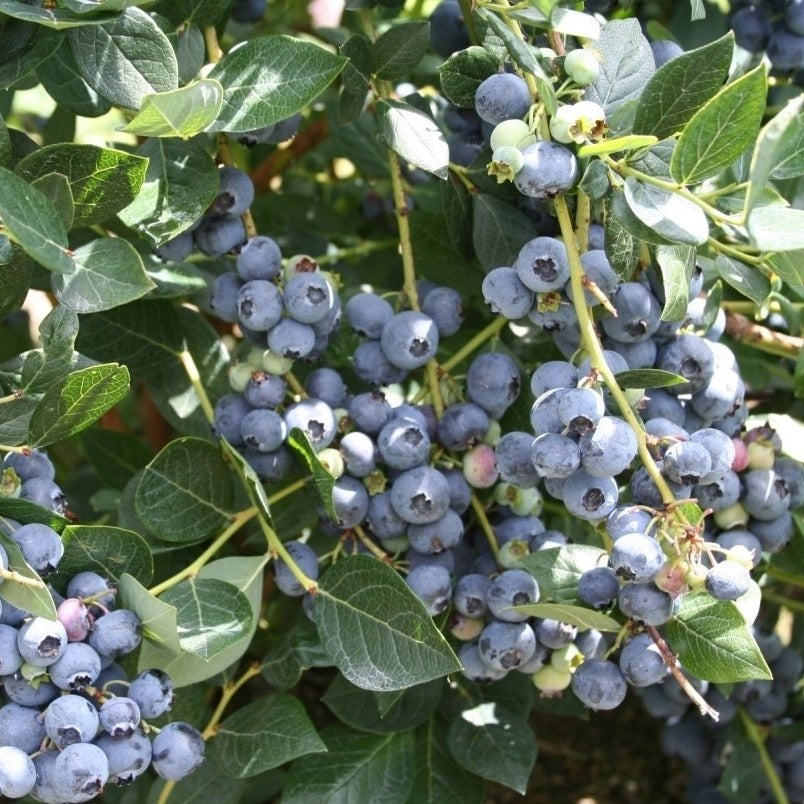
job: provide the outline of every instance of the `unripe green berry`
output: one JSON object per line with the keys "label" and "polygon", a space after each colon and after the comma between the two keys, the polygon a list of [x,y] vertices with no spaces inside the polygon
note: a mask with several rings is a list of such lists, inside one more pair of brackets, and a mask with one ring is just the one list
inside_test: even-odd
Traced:
{"label": "unripe green berry", "polygon": [[522,540],[514,539],[501,546],[500,550],[498,563],[506,569],[522,569],[522,559],[526,557],[530,552],[528,543]]}
{"label": "unripe green berry", "polygon": [[570,79],[581,86],[586,86],[595,82],[599,76],[600,66],[598,59],[590,50],[577,49],[567,53],[564,62],[564,69]]}
{"label": "unripe green berry", "polygon": [[245,389],[254,371],[253,366],[248,363],[238,362],[231,365],[228,372],[230,387],[237,393],[242,393]]}
{"label": "unripe green berry", "polygon": [[324,449],[317,453],[317,457],[324,467],[333,478],[337,479],[342,476],[345,470],[345,465],[343,457],[338,449],[330,447]]}
{"label": "unripe green berry", "polygon": [[464,641],[474,640],[478,637],[485,627],[486,623],[483,618],[468,618],[454,611],[450,621],[450,633],[457,639]]}
{"label": "unripe green berry", "polygon": [[772,469],[774,464],[775,457],[775,453],[772,445],[766,442],[760,441],[755,441],[747,444],[748,460],[748,469]]}
{"label": "unripe green berry", "polygon": [[726,530],[737,527],[744,527],[748,522],[749,517],[744,507],[738,502],[730,506],[715,513],[714,518],[715,522],[719,528]]}
{"label": "unripe green berry", "polygon": [[533,674],[532,679],[533,684],[542,692],[545,697],[552,697],[568,688],[571,682],[571,671],[559,669],[550,664],[541,668]]}
{"label": "unripe green berry", "polygon": [[572,672],[583,663],[584,657],[579,648],[573,643],[562,648],[555,650],[551,653],[550,662],[553,668],[563,672]]}
{"label": "unripe green berry", "polygon": [[494,151],[492,159],[488,167],[488,174],[496,177],[499,183],[512,180],[521,169],[524,163],[524,157],[521,150],[513,146],[501,146]]}
{"label": "unripe green berry", "polygon": [[726,551],[725,558],[740,564],[750,571],[754,566],[754,551],[749,549],[743,545],[735,545]]}
{"label": "unripe green berry", "polygon": [[499,442],[502,435],[502,429],[499,421],[492,419],[489,424],[489,426],[483,438],[483,443],[493,447]]}
{"label": "unripe green berry", "polygon": [[400,536],[395,538],[380,540],[382,546],[385,551],[393,555],[405,553],[409,548],[409,539],[405,536]]}
{"label": "unripe green berry", "polygon": [[504,120],[496,126],[490,136],[490,146],[493,151],[505,146],[511,146],[522,149],[533,143],[536,139],[529,127],[523,120],[517,119]]}
{"label": "unripe green berry", "polygon": [[285,374],[291,370],[294,362],[290,359],[277,354],[268,349],[261,352],[262,363],[261,368],[268,373],[280,376]]}

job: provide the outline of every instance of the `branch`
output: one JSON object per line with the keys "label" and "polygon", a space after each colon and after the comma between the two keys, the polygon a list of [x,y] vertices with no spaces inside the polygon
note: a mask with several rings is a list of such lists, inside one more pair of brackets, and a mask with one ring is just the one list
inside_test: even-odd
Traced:
{"label": "branch", "polygon": [[762,325],[755,323],[745,316],[736,312],[726,312],[726,332],[730,337],[756,349],[779,357],[796,359],[804,346],[804,338],[778,332]]}

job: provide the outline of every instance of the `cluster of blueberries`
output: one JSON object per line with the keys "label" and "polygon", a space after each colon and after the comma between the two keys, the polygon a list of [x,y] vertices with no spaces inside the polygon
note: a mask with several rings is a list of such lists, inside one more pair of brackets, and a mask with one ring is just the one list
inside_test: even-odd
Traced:
{"label": "cluster of blueberries", "polygon": [[[89,801],[101,793],[106,784],[126,785],[152,767],[163,778],[176,781],[193,772],[203,761],[204,739],[189,723],[173,722],[159,729],[146,723],[170,710],[174,699],[171,679],[158,668],[144,671],[130,681],[117,661],[136,650],[141,640],[141,622],[133,611],[115,607],[115,589],[109,581],[92,570],[75,574],[67,583],[66,598],[50,588],[57,611],[56,620],[32,614],[0,599],[0,796],[19,798],[30,795],[40,801],[58,804]],[[44,523],[21,524],[8,518],[0,518],[0,533],[18,546],[25,560],[44,580],[56,570],[64,550],[58,533]],[[33,450],[30,454],[8,453],[3,462],[5,483],[15,478],[22,488],[37,477],[53,485],[54,466],[45,453]],[[56,510],[65,508],[62,492],[48,496],[46,507]],[[9,555],[0,544],[0,569],[9,570]]]}
{"label": "cluster of blueberries", "polygon": [[797,83],[801,83],[801,71],[804,71],[804,2],[800,0],[762,0],[758,2],[745,2],[733,3],[734,12],[731,18],[731,25],[737,44],[746,51],[757,54],[765,53],[776,71],[796,74]]}

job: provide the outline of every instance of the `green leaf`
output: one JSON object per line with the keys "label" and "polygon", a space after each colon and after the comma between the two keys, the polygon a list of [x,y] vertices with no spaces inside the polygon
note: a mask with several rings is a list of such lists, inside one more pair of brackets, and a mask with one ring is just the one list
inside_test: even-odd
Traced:
{"label": "green leaf", "polygon": [[704,333],[714,324],[720,310],[722,299],[722,282],[719,278],[710,289],[707,295],[700,328]]}
{"label": "green leaf", "polygon": [[67,248],[67,234],[56,209],[50,200],[26,181],[5,168],[0,168],[0,182],[4,191],[0,196],[0,216],[5,233],[39,264],[51,271],[68,274],[75,268]]}
{"label": "green leaf", "polygon": [[[127,788],[122,799],[114,799],[119,804],[155,804],[166,787],[170,785],[169,798],[179,804],[204,804],[209,801],[218,804],[237,804],[261,802],[263,794],[270,798],[281,789],[282,778],[275,787],[262,777],[246,780],[234,779],[223,774],[214,763],[205,761],[194,771],[177,782],[169,782],[160,778],[155,779],[149,787],[143,786],[143,782],[148,783],[151,779],[143,779],[134,788]],[[258,786],[257,797],[248,797],[248,781]],[[104,792],[104,797],[109,798],[109,792]],[[202,722],[191,719],[189,722]],[[147,800],[143,797],[147,794]]]}
{"label": "green leaf", "polygon": [[250,603],[242,591],[231,584],[215,579],[197,577],[179,583],[167,590],[160,596],[160,600],[175,607],[177,612],[177,630],[181,649],[207,662],[213,659],[249,632],[253,619]]}
{"label": "green leaf", "polygon": [[599,160],[591,160],[588,164],[579,183],[579,188],[593,200],[598,200],[604,197],[609,190],[610,184],[607,165]]}
{"label": "green leaf", "polygon": [[114,364],[92,366],[73,372],[49,388],[37,405],[30,420],[28,434],[28,444],[32,447],[41,447],[68,438],[86,428],[125,397],[129,389],[129,373],[126,367]]}
{"label": "green leaf", "polygon": [[55,7],[47,7],[29,4],[15,0],[0,0],[0,13],[16,19],[27,21],[56,30],[80,26],[90,26],[102,24],[114,18],[115,14],[107,13],[96,16],[86,16],[75,13],[71,10]]}
{"label": "green leaf", "polygon": [[640,244],[619,218],[614,215],[606,215],[605,222],[604,250],[608,259],[618,276],[625,281],[630,280],[637,266],[640,250]]}
{"label": "green leaf", "polygon": [[59,143],[36,150],[16,164],[16,172],[29,181],[54,172],[64,174],[69,180],[75,207],[74,226],[89,226],[103,222],[118,212],[136,197],[145,179],[148,162],[142,157],[118,150],[94,146],[68,143]]}
{"label": "green leaf", "polygon": [[133,374],[158,378],[165,370],[176,370],[178,354],[182,351],[182,335],[177,312],[169,302],[145,302],[137,301],[112,310],[81,316],[81,327],[76,342],[76,347],[81,353],[101,362],[117,360],[124,361]]}
{"label": "green leaf", "polygon": [[475,95],[478,86],[488,77],[497,72],[498,62],[484,47],[472,46],[452,54],[449,58],[440,65],[438,69],[443,94],[455,105],[465,108],[473,108]]}
{"label": "green leaf", "polygon": [[673,242],[691,245],[701,245],[709,238],[709,225],[704,211],[694,203],[674,193],[655,186],[640,182],[632,177],[627,177],[624,187],[625,198],[631,211],[645,226],[650,228],[663,237]]}
{"label": "green leaf", "polygon": [[84,432],[81,438],[82,449],[98,477],[102,478],[105,485],[122,490],[134,474],[143,469],[153,456],[150,449],[135,436],[111,430],[91,428]]}
{"label": "green leaf", "polygon": [[729,84],[697,111],[683,129],[671,162],[671,174],[676,181],[683,184],[694,184],[719,173],[728,167],[756,140],[765,108],[766,78],[764,64],[760,66]]}
{"label": "green leaf", "polygon": [[[27,41],[15,53],[0,61],[0,90],[6,89],[33,71],[52,54],[62,40],[65,34],[26,22],[18,22],[15,27],[21,35],[27,37]],[[5,22],[3,32],[4,38],[9,31],[9,22]]]}
{"label": "green leaf", "polygon": [[512,788],[524,796],[537,754],[535,735],[529,725],[513,712],[495,703],[484,703],[463,711],[450,724],[448,735],[448,748],[454,759],[467,770],[484,778]]}
{"label": "green leaf", "polygon": [[732,728],[729,741],[730,749],[725,762],[717,788],[726,796],[728,801],[756,801],[760,799],[765,782],[765,774],[757,746],[743,735],[737,735]]}
{"label": "green leaf", "polygon": [[1,115],[0,116],[0,165],[4,166],[11,160],[12,154],[12,148],[7,126]]}
{"label": "green leaf", "polygon": [[407,800],[408,804],[480,804],[484,799],[484,784],[479,777],[461,767],[450,754],[447,747],[447,728],[443,721],[436,717],[432,717],[415,731],[415,773],[413,787]]}
{"label": "green leaf", "polygon": [[760,131],[754,149],[749,172],[749,184],[745,198],[744,213],[747,217],[760,198],[771,177],[782,179],[795,177],[804,172],[804,95],[799,95],[788,102]]}
{"label": "green leaf", "polygon": [[33,264],[31,260],[19,246],[0,234],[0,316],[4,316],[9,313],[19,309],[24,301],[30,287]]}
{"label": "green leaf", "polygon": [[631,101],[637,101],[655,70],[654,63],[649,43],[642,33],[639,22],[635,19],[609,21],[605,24],[598,40],[590,47],[590,51],[598,57],[600,64],[600,72],[597,81],[586,88],[586,99],[596,102],[601,105],[606,113],[607,117]]}
{"label": "green leaf", "polygon": [[359,117],[365,105],[370,85],[372,49],[372,42],[364,35],[359,33],[353,35],[341,45],[339,53],[348,60],[341,73],[341,88],[339,98],[338,113],[339,121],[343,124],[349,123]]}
{"label": "green leaf", "polygon": [[699,678],[717,683],[730,683],[755,679],[771,679],[772,675],[745,621],[736,606],[732,602],[716,600],[705,594],[683,596],[679,610],[665,627],[668,644],[678,656],[684,668]]}
{"label": "green leaf", "polygon": [[661,274],[665,300],[661,316],[662,321],[675,321],[684,319],[689,301],[689,286],[695,262],[695,249],[689,246],[679,245],[672,245],[664,246],[660,245],[656,248],[655,255]]}
{"label": "green leaf", "polygon": [[4,601],[34,615],[44,617],[51,620],[56,620],[56,608],[49,590],[39,576],[26,562],[18,545],[7,537],[0,530],[0,545],[4,548],[9,560],[9,568],[33,583],[23,583],[7,578],[0,582],[0,600]]}
{"label": "green leaf", "polygon": [[316,625],[324,647],[338,667],[351,682],[364,689],[383,691],[401,689],[428,681],[461,669],[457,659],[420,602],[394,570],[372,558],[360,554],[339,561],[324,573],[316,599]]}
{"label": "green leaf", "polygon": [[283,804],[313,804],[320,801],[329,804],[354,804],[358,802],[382,802],[386,804],[405,804],[413,782],[413,756],[414,744],[412,731],[381,736],[359,733],[336,724],[320,732],[328,752],[309,755],[292,763],[282,796]]}
{"label": "green leaf", "polygon": [[210,127],[212,131],[243,132],[261,128],[291,116],[308,105],[326,88],[344,67],[347,60],[312,43],[282,35],[257,37],[249,40],[232,50],[217,64],[208,77],[219,81],[224,89],[223,105],[217,121]]}
{"label": "green leaf", "polygon": [[762,305],[771,293],[771,285],[769,280],[758,266],[751,266],[721,254],[715,258],[714,265],[718,274],[725,282],[756,303]]}
{"label": "green leaf", "polygon": [[113,20],[100,26],[84,27],[70,30],[68,36],[73,56],[84,80],[101,95],[117,105],[131,109],[139,109],[146,95],[178,89],[178,65],[174,51],[167,37],[147,13],[136,7],[129,7]]}
{"label": "green leaf", "polygon": [[223,721],[216,732],[215,739],[210,741],[207,760],[215,764],[221,773],[228,777],[241,778],[251,777],[302,756],[327,750],[298,699],[285,693],[274,693],[255,700],[239,709]]}
{"label": "green leaf", "polygon": [[31,183],[37,190],[50,199],[66,232],[72,228],[74,217],[74,202],[68,178],[64,174],[53,172],[35,179]]}
{"label": "green leaf", "polygon": [[138,514],[149,529],[162,540],[175,543],[192,543],[207,537],[227,524],[231,515],[228,509],[231,503],[232,487],[229,470],[215,444],[195,438],[187,437],[174,440],[161,450],[145,469],[136,492],[135,503]]}
{"label": "green leaf", "polygon": [[447,176],[449,160],[449,149],[443,134],[431,117],[405,102],[385,99],[379,101],[376,108],[377,124],[377,135],[384,144],[407,161],[443,179]]}
{"label": "green leaf", "polygon": [[332,496],[335,482],[335,478],[324,466],[319,459],[306,434],[299,428],[292,428],[288,434],[287,445],[301,460],[306,466],[309,473],[313,480],[326,514],[333,521],[337,521],[338,517],[333,505]]}
{"label": "green leaf", "polygon": [[550,19],[550,28],[558,33],[587,40],[596,40],[600,37],[601,29],[600,23],[592,15],[555,5],[552,9]]}
{"label": "green leaf", "polygon": [[217,118],[223,103],[223,89],[218,81],[206,78],[172,91],[144,96],[140,110],[122,130],[135,135],[151,137],[177,137],[187,139],[201,132]]}
{"label": "green leaf", "polygon": [[662,140],[649,148],[633,159],[632,165],[642,172],[654,177],[671,181],[670,165],[677,141],[673,137]]}
{"label": "green leaf", "polygon": [[0,442],[10,446],[20,445],[27,442],[28,429],[31,417],[38,404],[38,399],[31,397],[23,397],[9,401],[0,406]]}
{"label": "green leaf", "polygon": [[152,245],[160,245],[190,228],[206,210],[217,195],[220,184],[219,171],[211,157],[197,146],[177,140],[165,140],[155,138],[147,140],[137,151],[137,155],[149,159],[141,190],[130,204],[119,212],[119,219],[148,239]]}
{"label": "green leaf", "polygon": [[37,75],[47,92],[60,106],[77,115],[88,117],[97,117],[109,111],[111,107],[111,102],[102,97],[89,86],[80,73],[67,40],[65,38],[50,56],[37,67]]}
{"label": "green leaf", "polygon": [[614,376],[621,388],[640,388],[644,389],[670,387],[688,382],[685,378],[665,370],[645,368],[620,372]]}
{"label": "green leaf", "polygon": [[722,86],[727,77],[734,45],[733,34],[729,32],[717,40],[699,48],[684,53],[666,63],[652,76],[640,98],[634,122],[634,132],[646,134],[653,134],[661,140],[681,130],[700,107],[715,95]]}
{"label": "green leaf", "polygon": [[100,238],[76,249],[72,254],[77,269],[67,277],[61,274],[53,275],[51,279],[54,294],[61,304],[79,313],[90,313],[109,309],[137,299],[156,287],[146,273],[140,256],[129,242],[121,238]]}
{"label": "green leaf", "polygon": [[155,597],[131,575],[123,573],[119,579],[118,590],[118,604],[135,612],[141,620],[145,639],[141,653],[139,669],[146,669],[157,665],[147,664],[143,667],[143,653],[147,657],[149,644],[158,644],[163,655],[171,656],[182,653],[178,637],[177,612],[175,607]]}
{"label": "green leaf", "polygon": [[792,250],[787,251],[763,255],[763,261],[772,271],[780,276],[782,280],[795,288],[804,283],[804,250]]}
{"label": "green leaf", "polygon": [[621,189],[614,189],[609,200],[609,214],[606,221],[606,231],[613,226],[609,223],[609,219],[615,219],[621,228],[627,232],[637,241],[659,245],[669,245],[668,239],[641,221],[630,208],[625,192]]}
{"label": "green leaf", "polygon": [[535,577],[539,585],[541,601],[573,605],[580,603],[577,593],[578,579],[583,572],[606,564],[608,555],[602,549],[586,545],[574,544],[537,551],[522,559],[523,567]]}
{"label": "green leaf", "polygon": [[554,114],[557,107],[557,102],[555,90],[549,78],[539,63],[531,46],[527,44],[518,36],[495,14],[487,9],[481,7],[475,9],[475,14],[486,23],[502,41],[514,62],[520,66],[525,72],[532,74],[536,82],[540,99],[549,115]]}
{"label": "green leaf", "polygon": [[520,606],[515,606],[511,608],[534,617],[553,619],[576,626],[581,630],[595,629],[606,632],[616,632],[620,630],[621,624],[616,620],[603,613],[580,606],[550,603],[537,603]]}
{"label": "green leaf", "polygon": [[747,228],[752,243],[761,250],[766,251],[788,252],[804,249],[804,210],[775,206],[753,208],[747,220]]}
{"label": "green leaf", "polygon": [[473,241],[476,254],[484,269],[489,270],[499,266],[512,265],[519,251],[525,244],[538,235],[538,228],[534,220],[512,205],[486,194],[473,195]]}
{"label": "green leaf", "polygon": [[150,584],[153,574],[153,562],[148,544],[143,538],[133,531],[121,528],[104,525],[93,526],[87,525],[68,525],[61,534],[65,551],[58,568],[59,576],[66,580],[81,571],[92,571],[118,582],[125,572],[137,579],[142,585]]}
{"label": "green leaf", "polygon": [[450,172],[446,180],[440,186],[442,210],[447,231],[453,247],[467,259],[472,257],[472,228],[471,224],[472,216],[472,204],[469,192],[464,184]]}
{"label": "green leaf", "polygon": [[77,355],[73,347],[79,330],[79,320],[75,312],[61,306],[56,306],[42,321],[39,327],[39,339],[42,346],[41,350],[34,350],[26,354],[20,378],[20,389],[30,393],[40,393],[45,391],[56,381],[62,378],[75,366]]}
{"label": "green leaf", "polygon": [[278,640],[263,657],[261,672],[266,682],[276,689],[289,690],[297,684],[301,677],[303,671],[311,667],[331,667],[331,660],[322,648],[319,637],[308,621],[298,624],[286,630],[280,635]]}
{"label": "green leaf", "polygon": [[34,503],[22,499],[7,497],[0,497],[0,517],[7,517],[23,523],[35,522],[47,525],[58,532],[62,532],[65,527],[69,524],[69,520],[49,509],[44,508]]}
{"label": "green leaf", "polygon": [[425,20],[416,20],[394,25],[382,34],[374,43],[372,52],[373,72],[378,78],[386,80],[397,80],[407,76],[416,66],[429,48],[429,23]]}
{"label": "green leaf", "polygon": [[411,687],[400,692],[387,711],[381,712],[377,695],[386,695],[395,693],[375,693],[359,688],[338,674],[331,683],[322,699],[329,709],[335,714],[339,721],[359,730],[377,734],[384,734],[411,729],[423,723],[434,713],[440,702],[444,687],[443,679],[438,679]]}

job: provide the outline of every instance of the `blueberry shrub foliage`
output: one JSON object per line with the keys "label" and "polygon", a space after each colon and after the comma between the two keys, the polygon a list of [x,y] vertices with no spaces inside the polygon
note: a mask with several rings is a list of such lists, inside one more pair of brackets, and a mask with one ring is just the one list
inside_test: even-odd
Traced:
{"label": "blueberry shrub foliage", "polygon": [[804,305],[804,3],[621,3],[544,0],[352,0],[310,4],[256,0],[0,0],[0,797],[51,802],[285,801],[482,802],[489,783],[523,793],[538,789],[537,742],[530,716],[589,719],[634,697],[643,716],[662,719],[662,749],[688,763],[690,802],[800,801],[804,796],[802,703],[804,558],[801,318]]}

